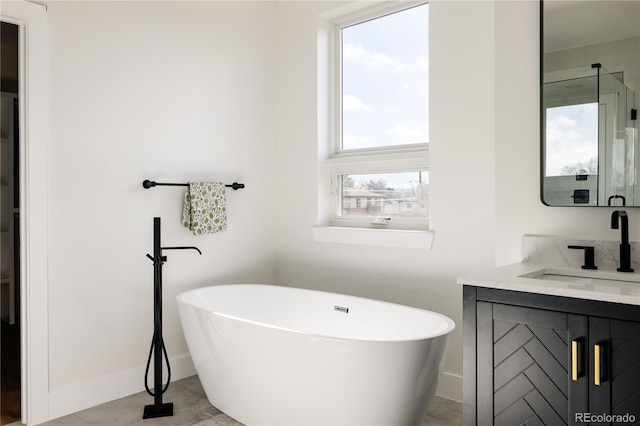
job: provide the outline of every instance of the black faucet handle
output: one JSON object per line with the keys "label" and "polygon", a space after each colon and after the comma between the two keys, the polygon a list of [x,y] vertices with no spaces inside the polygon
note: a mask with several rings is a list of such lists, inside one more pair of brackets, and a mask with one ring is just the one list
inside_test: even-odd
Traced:
{"label": "black faucet handle", "polygon": [[595,270],[599,268],[595,264],[595,248],[592,246],[587,246],[569,245],[568,248],[571,249],[584,249],[584,264],[582,265],[582,269],[586,269]]}

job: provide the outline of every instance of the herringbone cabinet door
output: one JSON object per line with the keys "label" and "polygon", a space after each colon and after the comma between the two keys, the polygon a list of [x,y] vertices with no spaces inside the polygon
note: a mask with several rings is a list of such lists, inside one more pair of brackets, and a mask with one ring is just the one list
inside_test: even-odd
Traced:
{"label": "herringbone cabinet door", "polygon": [[640,425],[640,324],[634,322],[611,320],[610,324],[611,344],[611,414],[621,416],[621,423]]}
{"label": "herringbone cabinet door", "polygon": [[560,426],[572,423],[569,416],[570,376],[569,344],[571,337],[569,331],[569,315],[565,313],[478,302],[478,327],[491,332],[492,339],[478,339],[478,382],[479,424],[512,425],[547,425]]}

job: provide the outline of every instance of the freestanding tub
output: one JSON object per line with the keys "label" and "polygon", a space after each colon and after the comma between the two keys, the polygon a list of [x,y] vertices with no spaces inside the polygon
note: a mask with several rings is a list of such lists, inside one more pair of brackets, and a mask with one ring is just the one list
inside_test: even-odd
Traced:
{"label": "freestanding tub", "polygon": [[247,425],[416,425],[420,423],[429,401],[434,394],[442,367],[447,335],[454,327],[453,321],[437,313],[395,304],[339,294],[270,285],[240,284],[211,286],[185,292],[177,296],[179,313],[191,357],[210,403],[238,421]]}

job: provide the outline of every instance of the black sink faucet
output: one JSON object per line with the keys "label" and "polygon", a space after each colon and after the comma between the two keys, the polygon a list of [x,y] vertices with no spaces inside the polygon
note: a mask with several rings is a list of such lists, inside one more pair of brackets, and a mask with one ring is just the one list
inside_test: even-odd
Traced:
{"label": "black sink faucet", "polygon": [[[611,229],[621,229],[620,259],[620,266],[616,269],[621,272],[634,272],[634,270],[631,266],[631,248],[629,242],[628,217],[626,212],[622,210],[617,210],[612,213],[611,220]],[[621,227],[619,225],[621,221]]]}

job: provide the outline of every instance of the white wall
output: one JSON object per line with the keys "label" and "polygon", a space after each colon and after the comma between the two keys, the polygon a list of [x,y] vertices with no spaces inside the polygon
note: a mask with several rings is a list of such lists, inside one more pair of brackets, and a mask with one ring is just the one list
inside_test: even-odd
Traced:
{"label": "white wall", "polygon": [[[204,251],[201,257],[191,252],[169,252],[165,270],[165,339],[171,356],[186,373],[190,372],[173,296],[184,290],[212,283],[265,282],[355,294],[435,310],[451,317],[459,325],[451,337],[440,394],[461,399],[462,349],[462,297],[457,275],[520,260],[520,237],[526,233],[576,235],[615,240],[619,235],[608,228],[611,209],[549,208],[539,202],[538,15],[537,1],[435,1],[431,2],[431,183],[431,228],[437,233],[432,251],[315,243],[310,227],[317,221],[318,114],[317,40],[318,14],[343,4],[327,2],[49,2],[51,155],[49,196],[50,262],[50,382],[52,417],[140,390],[143,368],[152,331],[152,265],[144,255],[152,251],[152,217],[162,216],[164,245],[196,245]],[[141,181],[148,178],[159,181],[218,180],[246,182],[247,189],[228,193],[229,230],[222,234],[195,238],[178,225],[182,188],[141,189]],[[640,227],[631,226],[632,240],[640,240]],[[640,220],[637,209],[629,212],[632,225]]]}
{"label": "white wall", "polygon": [[585,46],[547,53],[545,56],[545,70],[549,71],[564,70],[581,67],[587,67],[595,63],[599,63],[609,72],[615,73],[622,72],[624,76],[624,84],[637,93],[640,86],[640,55],[633,55],[628,53],[640,51],[640,37],[634,37],[625,39]]}
{"label": "white wall", "polygon": [[[540,166],[539,81],[539,4],[535,1],[496,1],[495,52],[495,71],[496,179],[496,264],[501,265],[520,261],[520,237],[526,233],[535,234],[563,235],[615,241],[620,239],[620,231],[610,230],[610,215],[614,208],[546,207],[539,200]],[[632,241],[640,241],[640,209],[627,208],[630,222],[630,237]]]}
{"label": "white wall", "polygon": [[[153,252],[153,216],[162,216],[162,241],[164,246],[198,245],[204,255],[191,251],[170,251],[164,269],[164,336],[169,355],[174,359],[174,378],[193,373],[176,310],[175,295],[190,288],[217,283],[276,282],[274,209],[275,129],[272,110],[275,91],[275,66],[273,24],[274,9],[272,3],[210,2],[51,2],[48,9],[50,54],[50,184],[49,188],[50,270],[49,330],[51,417],[141,390],[142,377],[153,330],[153,266],[144,254]],[[180,225],[181,203],[184,188],[162,187],[143,189],[141,183],[146,178],[160,182],[186,182],[190,180],[213,180],[245,182],[245,190],[228,190],[228,232],[196,237]]]}
{"label": "white wall", "polygon": [[[315,25],[317,13],[337,6],[302,2],[283,5],[278,9],[281,65],[277,73],[279,86],[278,150],[279,154],[278,182],[291,190],[281,193],[278,235],[278,279],[282,284],[354,294],[436,310],[450,316],[459,325],[451,337],[445,368],[445,377],[437,393],[456,399],[462,398],[458,378],[462,373],[461,287],[456,284],[456,276],[476,270],[521,261],[521,236],[527,233],[580,236],[612,240],[619,239],[619,232],[610,230],[611,208],[548,208],[540,202],[539,59],[539,3],[535,1],[431,1],[430,66],[431,91],[430,122],[430,226],[436,232],[433,250],[428,251],[320,243],[314,242],[310,227],[317,221],[317,183],[315,174],[308,171],[317,168],[317,122]],[[639,223],[639,211],[629,209],[631,223]],[[632,240],[640,239],[640,227],[631,226]]]}
{"label": "white wall", "polygon": [[317,50],[318,13],[337,6],[323,3],[298,2],[281,4],[278,8],[279,46],[280,66],[277,73],[279,106],[278,129],[278,185],[289,189],[279,192],[278,279],[282,284],[358,295],[435,310],[451,317],[458,325],[451,338],[445,369],[447,373],[440,394],[461,398],[462,344],[461,287],[456,284],[456,277],[471,270],[493,267],[494,261],[495,210],[494,153],[493,2],[434,2],[430,6],[430,192],[430,223],[436,234],[433,250],[425,250],[346,245],[314,242],[311,227],[317,222],[318,186],[316,173],[318,162],[318,101]]}

